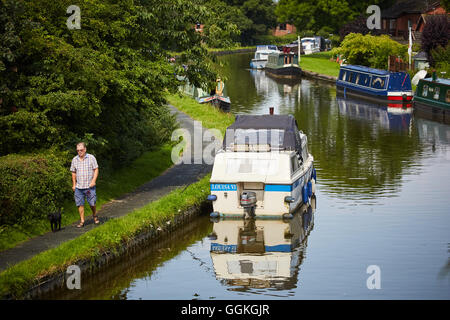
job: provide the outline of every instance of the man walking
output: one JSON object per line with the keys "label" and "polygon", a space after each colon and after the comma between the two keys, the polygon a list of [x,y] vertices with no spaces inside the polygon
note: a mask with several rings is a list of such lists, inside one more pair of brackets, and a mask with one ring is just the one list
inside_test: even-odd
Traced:
{"label": "man walking", "polygon": [[77,143],[76,149],[78,154],[72,160],[70,171],[72,172],[72,182],[73,184],[72,189],[74,193],[75,202],[79,212],[81,222],[77,225],[78,229],[84,226],[84,206],[85,200],[87,200],[93,213],[94,223],[98,225],[99,220],[96,214],[96,181],[99,173],[98,166],[96,159],[93,155],[86,153],[86,146],[84,142]]}

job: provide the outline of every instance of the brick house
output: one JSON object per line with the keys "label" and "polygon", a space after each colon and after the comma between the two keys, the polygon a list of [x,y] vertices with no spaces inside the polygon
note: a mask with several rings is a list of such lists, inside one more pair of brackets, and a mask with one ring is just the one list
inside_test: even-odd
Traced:
{"label": "brick house", "polygon": [[445,14],[446,12],[440,4],[440,1],[432,0],[399,0],[394,5],[387,9],[381,11],[381,23],[382,33],[388,34],[393,37],[397,37],[405,39],[408,39],[408,28],[410,24],[413,32],[413,40],[420,40],[420,34],[426,21],[427,16],[435,14]]}
{"label": "brick house", "polygon": [[294,25],[286,23],[282,23],[284,24],[278,24],[276,28],[272,31],[272,35],[277,36],[283,36],[289,34],[295,34],[296,32],[296,28]]}

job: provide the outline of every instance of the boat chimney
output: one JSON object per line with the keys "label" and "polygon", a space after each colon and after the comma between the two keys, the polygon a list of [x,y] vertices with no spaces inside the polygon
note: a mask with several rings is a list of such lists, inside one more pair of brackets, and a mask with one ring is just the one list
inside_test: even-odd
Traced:
{"label": "boat chimney", "polygon": [[432,80],[435,81],[437,80],[437,77],[436,70],[433,70],[432,76]]}
{"label": "boat chimney", "polygon": [[270,107],[269,110],[270,115],[273,115],[274,113],[274,107]]}

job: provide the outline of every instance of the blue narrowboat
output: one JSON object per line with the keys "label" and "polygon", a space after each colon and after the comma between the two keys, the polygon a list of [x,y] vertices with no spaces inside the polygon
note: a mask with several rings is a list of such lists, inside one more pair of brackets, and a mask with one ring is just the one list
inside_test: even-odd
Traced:
{"label": "blue narrowboat", "polygon": [[338,92],[342,93],[344,97],[351,96],[377,102],[390,103],[402,108],[404,103],[411,102],[413,95],[410,76],[405,72],[392,72],[385,70],[376,69],[363,66],[351,65],[341,66],[339,76],[336,82],[336,87]]}

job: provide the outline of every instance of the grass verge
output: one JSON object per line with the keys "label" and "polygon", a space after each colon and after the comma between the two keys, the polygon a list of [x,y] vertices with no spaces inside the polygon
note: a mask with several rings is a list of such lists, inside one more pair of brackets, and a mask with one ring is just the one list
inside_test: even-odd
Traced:
{"label": "grass verge", "polygon": [[330,76],[338,77],[339,74],[340,64],[330,60],[331,56],[330,50],[326,52],[322,52],[308,55],[301,56],[300,67],[305,70],[311,71]]}
{"label": "grass verge", "polygon": [[174,106],[181,111],[187,114],[192,118],[198,121],[201,121],[203,127],[211,129],[218,129],[224,134],[227,127],[231,125],[234,121],[235,117],[233,114],[223,112],[219,109],[209,104],[200,104],[194,99],[190,97],[184,95],[174,94],[168,94],[167,99],[170,104]]}
{"label": "grass verge", "polygon": [[[131,165],[116,171],[106,174],[100,170],[100,174],[97,183],[98,188],[97,195],[97,210],[101,209],[102,205],[121,195],[132,191],[141,185],[159,175],[172,165],[171,156],[172,144],[165,144],[161,148],[147,152],[133,162]],[[18,244],[36,236],[41,235],[51,230],[49,221],[45,219],[31,221],[24,225],[17,225],[4,227],[0,231],[0,251],[15,247]],[[62,227],[73,223],[79,219],[78,211],[73,200],[68,200],[63,205]],[[90,209],[86,208],[86,217],[90,214]],[[68,167],[68,175],[70,174]]]}
{"label": "grass verge", "polygon": [[73,240],[63,243],[59,247],[45,251],[0,273],[0,298],[10,294],[15,298],[21,298],[30,287],[38,283],[47,276],[65,271],[67,267],[83,260],[93,261],[104,253],[114,251],[122,244],[132,240],[134,236],[158,227],[181,212],[195,205],[200,205],[209,193],[209,174],[196,183],[192,184],[186,188],[179,188],[167,195],[123,217],[110,220],[103,224]]}

